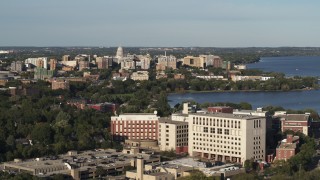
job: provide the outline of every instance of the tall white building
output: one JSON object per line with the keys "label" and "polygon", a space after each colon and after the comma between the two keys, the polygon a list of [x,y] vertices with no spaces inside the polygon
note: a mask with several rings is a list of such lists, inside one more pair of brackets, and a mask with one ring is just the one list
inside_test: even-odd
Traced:
{"label": "tall white building", "polygon": [[25,60],[25,64],[31,64],[37,67],[40,65],[44,67],[40,67],[38,68],[43,68],[48,69],[48,58],[46,57],[39,57],[37,58],[29,58]]}
{"label": "tall white building", "polygon": [[199,114],[189,114],[189,154],[190,156],[207,158],[225,162],[227,161],[244,163],[244,161],[252,158],[256,160],[260,159],[265,160],[266,138],[266,121],[265,117],[261,117],[248,115],[238,115],[222,113],[210,114]]}
{"label": "tall white building", "polygon": [[124,56],[123,48],[122,47],[118,47],[115,58],[116,59],[116,63],[120,64],[122,60],[122,59]]}

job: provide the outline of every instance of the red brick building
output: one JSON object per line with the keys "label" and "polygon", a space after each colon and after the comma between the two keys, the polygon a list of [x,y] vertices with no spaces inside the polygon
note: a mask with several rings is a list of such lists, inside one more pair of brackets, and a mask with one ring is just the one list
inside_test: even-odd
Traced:
{"label": "red brick building", "polygon": [[310,115],[308,114],[287,114],[283,115],[280,115],[281,125],[281,131],[283,132],[287,130],[291,130],[295,132],[299,132],[298,131],[308,136],[310,133],[310,128],[311,122]]}
{"label": "red brick building", "polygon": [[87,104],[87,107],[93,109],[98,110],[96,111],[107,112],[115,113],[118,108],[118,105],[117,104],[105,102],[106,103],[92,104]]}
{"label": "red brick building", "polygon": [[224,113],[228,113],[232,114],[233,113],[233,109],[232,107],[224,106],[217,106],[213,107],[208,107],[208,109],[207,109],[209,113],[217,113],[215,112]]}
{"label": "red brick building", "polygon": [[124,114],[117,116],[112,116],[111,119],[111,133],[113,137],[113,140],[120,141],[124,141],[125,139],[129,139],[142,140],[149,139],[158,140],[158,128],[159,118],[157,115],[148,113],[127,113],[129,114]]}
{"label": "red brick building", "polygon": [[276,149],[276,156],[275,160],[287,160],[296,155],[297,151],[297,149],[299,142],[299,136],[287,135],[287,139],[282,140],[278,147]]}

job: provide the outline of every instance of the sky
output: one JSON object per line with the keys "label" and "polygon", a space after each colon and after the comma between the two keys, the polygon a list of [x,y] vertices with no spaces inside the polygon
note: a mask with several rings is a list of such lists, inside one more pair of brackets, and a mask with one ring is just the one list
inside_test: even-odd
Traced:
{"label": "sky", "polygon": [[198,0],[75,0],[1,0],[0,7],[0,46],[121,46],[166,47],[190,47],[194,46],[205,47],[272,47],[289,46],[302,47],[306,46],[313,47],[320,47],[320,10],[320,0],[303,1],[299,0]]}

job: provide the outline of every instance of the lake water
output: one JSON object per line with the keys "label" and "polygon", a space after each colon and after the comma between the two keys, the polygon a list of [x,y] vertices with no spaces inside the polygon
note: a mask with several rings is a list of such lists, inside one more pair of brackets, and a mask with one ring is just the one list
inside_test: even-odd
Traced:
{"label": "lake water", "polygon": [[311,76],[320,77],[320,58],[319,56],[315,56],[313,57],[265,57],[261,58],[259,62],[250,64],[247,65],[247,69],[259,69],[268,72],[281,72],[285,74],[287,75],[285,76]]}
{"label": "lake water", "polygon": [[[210,102],[230,102],[234,103],[245,102],[252,104],[253,108],[262,107],[270,105],[277,106],[281,106],[287,109],[293,109],[297,110],[309,108],[313,109],[320,112],[320,90],[311,90],[309,91],[300,91],[278,92],[217,92],[195,93],[174,94],[170,94],[168,98],[170,106],[173,107],[175,104],[190,100],[195,101],[199,103]],[[261,58],[261,61],[257,63],[247,65],[247,69],[259,69],[266,71],[282,72],[286,74],[286,76],[315,76],[320,77],[320,57],[268,57],[264,58]]]}

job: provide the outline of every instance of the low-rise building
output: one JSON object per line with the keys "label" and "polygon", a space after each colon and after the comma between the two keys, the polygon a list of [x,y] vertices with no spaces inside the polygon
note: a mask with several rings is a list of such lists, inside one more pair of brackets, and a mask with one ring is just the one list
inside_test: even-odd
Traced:
{"label": "low-rise building", "polygon": [[106,103],[91,104],[87,104],[87,107],[93,109],[98,110],[96,111],[107,112],[115,113],[118,108],[118,105],[113,103],[105,102]]}
{"label": "low-rise building", "polygon": [[53,79],[51,83],[52,87],[52,90],[62,89],[65,90],[69,90],[70,88],[70,86],[69,81],[61,79],[57,80],[56,78],[54,81]]}
{"label": "low-rise building", "polygon": [[233,112],[233,108],[228,106],[216,106],[212,107],[208,107],[207,110],[209,113],[219,113],[217,112],[222,113],[228,113],[232,114]]}
{"label": "low-rise building", "polygon": [[149,72],[147,71],[136,71],[138,72],[133,72],[130,77],[132,80],[137,81],[148,80],[149,78]]}
{"label": "low-rise building", "polygon": [[291,114],[279,115],[281,123],[281,131],[284,132],[287,130],[291,130],[295,132],[300,132],[306,135],[307,137],[310,133],[310,129],[311,121],[310,114],[306,113],[307,114]]}
{"label": "low-rise building", "polygon": [[127,171],[126,174],[126,178],[133,180],[170,180],[177,179],[177,178],[185,176],[186,174],[189,175],[189,173],[184,173],[190,171],[194,168],[185,166],[171,164],[165,163],[156,163],[145,165],[144,163],[144,159],[138,156],[137,161],[137,169],[135,170]]}
{"label": "low-rise building", "polygon": [[[83,152],[69,151],[68,154],[61,155],[48,157],[43,157],[34,159],[24,160],[19,159],[15,159],[15,161],[7,162],[3,163],[4,171],[15,172],[23,172],[31,174],[35,176],[46,178],[52,176],[56,174],[63,174],[71,176],[74,180],[92,179],[97,178],[100,176],[104,177],[109,176],[113,176],[121,174],[127,166],[135,166],[135,157],[138,156],[144,158],[143,164],[160,162],[160,157],[155,155],[149,154],[144,154],[140,153],[133,155],[120,152],[110,149],[104,150],[100,149],[98,150],[85,151]],[[100,167],[103,171],[102,174],[97,172]]]}
{"label": "low-rise building", "polygon": [[288,134],[286,139],[282,140],[276,149],[276,155],[275,160],[285,160],[285,161],[296,155],[298,146],[299,144],[299,136],[294,136],[290,134]]}

